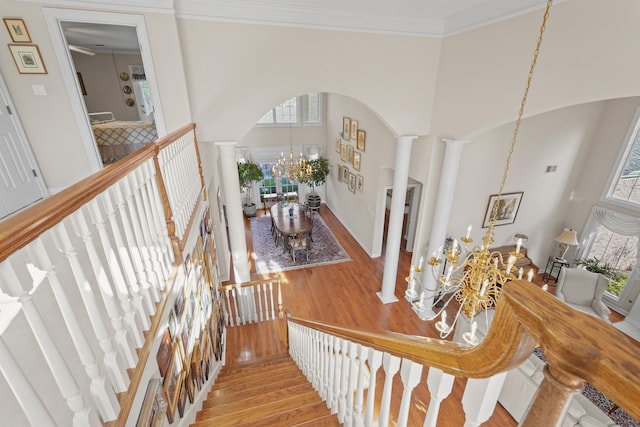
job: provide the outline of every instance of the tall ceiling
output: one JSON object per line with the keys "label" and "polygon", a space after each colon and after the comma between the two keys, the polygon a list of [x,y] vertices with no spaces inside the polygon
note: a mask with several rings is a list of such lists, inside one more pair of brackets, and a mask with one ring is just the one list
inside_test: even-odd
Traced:
{"label": "tall ceiling", "polygon": [[[446,36],[543,8],[547,0],[261,0],[174,0],[172,4],[166,0],[159,0],[156,8],[159,12],[174,9],[178,18],[207,19],[223,21],[355,31],[426,36]],[[139,48],[134,28],[84,23],[64,23],[64,30],[69,43],[99,51],[134,51]],[[139,3],[149,5],[145,0],[128,0],[128,5]],[[88,3],[104,3],[104,0],[84,0]],[[556,3],[568,0],[555,0]]]}

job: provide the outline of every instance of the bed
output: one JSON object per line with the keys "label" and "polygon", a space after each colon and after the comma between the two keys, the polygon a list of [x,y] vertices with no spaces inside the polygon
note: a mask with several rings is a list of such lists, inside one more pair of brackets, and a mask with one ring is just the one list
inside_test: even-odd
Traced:
{"label": "bed", "polygon": [[101,112],[97,113],[90,113],[89,116],[95,139],[101,155],[103,163],[108,164],[114,162],[139,149],[147,143],[152,142],[158,139],[156,128],[153,120],[137,121],[120,121],[116,120],[112,112]]}

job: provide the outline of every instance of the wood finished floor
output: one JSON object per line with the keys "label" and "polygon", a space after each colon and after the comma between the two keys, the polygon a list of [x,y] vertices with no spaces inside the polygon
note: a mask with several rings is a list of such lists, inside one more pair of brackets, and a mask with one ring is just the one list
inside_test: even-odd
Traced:
{"label": "wood finished floor", "polygon": [[[330,265],[280,272],[284,306],[297,316],[337,325],[395,332],[437,338],[437,333],[431,322],[421,321],[411,309],[404,297],[406,286],[404,278],[409,268],[412,255],[401,248],[395,292],[399,302],[383,305],[376,293],[380,291],[383,272],[384,256],[371,259],[329,209],[323,204],[319,212],[325,222],[350,256],[351,261]],[[275,324],[269,323],[227,329],[227,345],[226,364],[230,365],[286,351],[286,343],[278,337]],[[457,379],[451,396],[443,401],[439,417],[439,426],[448,427],[464,426],[464,417],[461,402],[465,379]],[[423,380],[413,393],[410,426],[421,426],[429,401],[429,395],[425,385],[426,372],[423,372]],[[501,427],[518,425],[515,421],[499,404],[492,417],[483,425]],[[249,219],[245,219],[245,232],[250,262],[251,280],[264,279],[270,275],[256,275],[253,263],[253,251]],[[394,382],[394,395],[399,398],[401,386],[397,378]],[[398,401],[393,404],[392,414],[397,414]],[[541,285],[540,275],[533,282]],[[377,390],[381,394],[382,386],[381,382]],[[258,211],[258,215],[264,215],[264,211]],[[234,282],[233,277],[225,284]]]}

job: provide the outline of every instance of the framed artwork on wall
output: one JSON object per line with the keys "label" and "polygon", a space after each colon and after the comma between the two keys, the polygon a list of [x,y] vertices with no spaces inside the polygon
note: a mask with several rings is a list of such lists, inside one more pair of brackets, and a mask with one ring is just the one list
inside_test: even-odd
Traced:
{"label": "framed artwork on wall", "polygon": [[348,184],[349,178],[349,170],[348,168],[343,166],[342,173],[342,180],[343,182]]}
{"label": "framed artwork on wall", "polygon": [[341,160],[346,162],[347,160],[348,162],[348,145],[344,144],[341,144]]}
{"label": "framed artwork on wall", "polygon": [[351,122],[350,132],[349,135],[349,139],[354,140],[358,139],[357,138],[358,130],[358,121],[352,119]]}
{"label": "framed artwork on wall", "polygon": [[337,174],[338,172],[338,181],[341,182],[342,182],[342,171],[343,167],[342,165],[338,165]]}
{"label": "framed artwork on wall", "polygon": [[522,200],[523,192],[503,193],[499,199],[497,194],[490,196],[486,210],[483,223],[483,228],[489,227],[494,210],[496,210],[496,217],[495,226],[513,224],[514,222]]}
{"label": "framed artwork on wall", "polygon": [[347,156],[347,160],[346,161],[350,163],[353,163],[354,154],[354,150],[353,146],[349,145],[348,148]]}
{"label": "framed artwork on wall", "polygon": [[6,27],[10,35],[12,42],[17,43],[31,43],[31,39],[25,23],[23,19],[17,18],[3,18]]}
{"label": "framed artwork on wall", "polygon": [[350,132],[351,128],[351,119],[348,117],[343,117],[343,128],[342,135],[343,139],[349,139]]}
{"label": "framed artwork on wall", "polygon": [[356,187],[358,192],[363,192],[363,181],[364,179],[362,175],[357,175]]}
{"label": "framed artwork on wall", "polygon": [[360,171],[361,163],[361,153],[357,151],[356,150],[353,154],[353,159],[352,164],[354,169],[358,171]]}
{"label": "framed artwork on wall", "polygon": [[9,48],[17,68],[20,74],[48,74],[44,64],[37,45],[9,44]]}
{"label": "framed artwork on wall", "polygon": [[335,147],[335,151],[338,153],[341,153],[341,147],[342,143],[341,142],[341,138],[337,138],[336,141]]}
{"label": "framed artwork on wall", "polygon": [[358,130],[357,135],[357,149],[363,151],[365,151],[366,143],[366,132],[363,130]]}
{"label": "framed artwork on wall", "polygon": [[351,192],[355,193],[356,189],[356,175],[353,173],[349,173],[349,176],[348,187]]}

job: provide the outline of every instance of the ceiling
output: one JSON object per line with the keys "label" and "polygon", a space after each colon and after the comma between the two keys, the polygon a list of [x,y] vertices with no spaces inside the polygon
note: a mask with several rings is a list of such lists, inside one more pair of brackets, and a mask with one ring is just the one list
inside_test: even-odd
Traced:
{"label": "ceiling", "polygon": [[[174,8],[177,17],[186,18],[316,28],[339,30],[425,36],[446,36],[543,8],[548,0],[260,0],[175,0],[172,5],[162,1],[158,2],[157,10],[166,12],[170,8]],[[138,45],[134,27],[69,22],[62,24],[68,43],[100,51],[138,51]],[[129,5],[139,3],[141,7],[145,0],[129,0]],[[104,0],[86,0],[87,4]],[[555,0],[556,3],[567,0]]]}

